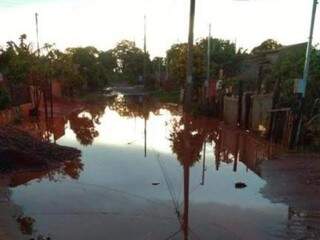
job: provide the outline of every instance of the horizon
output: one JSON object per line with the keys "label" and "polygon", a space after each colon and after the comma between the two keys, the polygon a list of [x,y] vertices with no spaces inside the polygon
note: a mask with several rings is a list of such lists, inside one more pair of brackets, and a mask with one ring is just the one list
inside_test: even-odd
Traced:
{"label": "horizon", "polygon": [[[166,52],[173,44],[187,42],[189,3],[183,0],[164,0],[160,2],[155,0],[139,0],[134,2],[127,0],[110,0],[106,1],[100,0],[70,0],[66,1],[60,0],[31,0],[27,1],[21,0],[8,0],[0,2],[0,22],[5,23],[10,22],[11,24],[3,25],[1,30],[7,34],[0,35],[0,46],[5,46],[7,41],[13,40],[17,41],[20,35],[25,33],[32,44],[36,47],[35,13],[39,13],[39,33],[40,45],[47,43],[54,44],[57,49],[64,50],[69,47],[78,47],[93,46],[102,51],[111,49],[124,39],[134,41],[139,48],[143,48],[144,15],[147,15],[147,49],[151,57],[164,56]],[[265,40],[273,39],[285,45],[307,42],[311,15],[312,0],[309,5],[303,0],[259,0],[243,1],[229,0],[225,1],[219,0],[203,0],[196,3],[195,31],[195,41],[207,37],[208,25],[212,23],[212,37],[227,40],[236,43],[237,49],[241,48],[251,50]],[[315,29],[315,43],[320,42],[317,17]],[[233,17],[226,16],[227,11]],[[282,17],[285,10],[287,17]],[[251,19],[255,19],[254,23]]]}

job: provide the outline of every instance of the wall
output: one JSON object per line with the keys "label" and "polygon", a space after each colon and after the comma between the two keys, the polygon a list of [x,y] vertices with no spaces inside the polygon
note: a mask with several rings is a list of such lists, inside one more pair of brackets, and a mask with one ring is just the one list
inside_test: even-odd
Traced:
{"label": "wall", "polygon": [[238,97],[229,97],[225,96],[224,99],[224,100],[223,119],[226,124],[233,125],[237,126],[238,114]]}
{"label": "wall", "polygon": [[62,89],[61,84],[59,80],[53,80],[52,83],[52,91],[53,97],[57,98],[61,98],[62,96]]}
{"label": "wall", "polygon": [[261,131],[263,127],[267,132],[269,127],[271,114],[270,114],[269,110],[272,110],[273,96],[272,94],[267,94],[265,95],[253,95],[252,98],[251,119],[251,129],[255,131]]}
{"label": "wall", "polygon": [[[0,112],[0,126],[6,125],[14,122],[18,113],[15,112],[15,108],[12,108],[1,111]],[[19,106],[19,111],[20,109],[19,115],[24,118],[29,116],[29,113],[32,108],[32,104],[31,103],[27,103]]]}

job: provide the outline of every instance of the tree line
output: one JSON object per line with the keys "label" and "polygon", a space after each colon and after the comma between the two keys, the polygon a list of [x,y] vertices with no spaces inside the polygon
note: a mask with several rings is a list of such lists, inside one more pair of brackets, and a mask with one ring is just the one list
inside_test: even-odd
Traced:
{"label": "tree line", "polygon": [[[156,57],[151,60],[150,55],[136,46],[135,42],[124,40],[118,43],[115,48],[105,51],[101,51],[91,46],[86,47],[68,48],[64,51],[60,51],[50,44],[44,44],[40,50],[33,48],[26,35],[22,34],[17,42],[10,41],[0,49],[0,72],[11,85],[27,84],[41,86],[45,85],[49,79],[59,79],[62,84],[63,94],[72,96],[82,91],[102,89],[112,82],[123,81],[135,84],[144,76],[144,84],[150,87],[154,87],[155,80],[165,75],[165,80],[171,82],[177,87],[183,87],[186,77],[187,43],[174,44],[167,50],[166,57]],[[244,82],[245,90],[255,91],[262,86],[264,92],[274,92],[274,85],[279,82],[279,106],[291,106],[294,100],[293,89],[293,80],[302,76],[305,57],[305,47],[283,54],[279,58],[270,68],[264,71],[264,81],[259,84],[256,79],[243,79],[240,72],[244,70],[246,58],[262,55],[266,52],[283,48],[281,44],[271,39],[265,41],[250,52],[241,48],[237,48],[235,43],[224,39],[210,38],[210,78],[218,79],[221,68],[223,72],[223,79],[226,87],[230,86],[236,89],[240,81]],[[204,38],[197,41],[194,46],[194,54],[193,71],[195,87],[201,87],[206,78],[207,54],[208,38]],[[309,86],[307,92],[307,109],[311,109],[315,99],[319,98],[320,92],[319,84],[320,80],[320,52],[314,47],[312,55]],[[8,102],[8,98],[1,87],[0,94],[0,107]]]}

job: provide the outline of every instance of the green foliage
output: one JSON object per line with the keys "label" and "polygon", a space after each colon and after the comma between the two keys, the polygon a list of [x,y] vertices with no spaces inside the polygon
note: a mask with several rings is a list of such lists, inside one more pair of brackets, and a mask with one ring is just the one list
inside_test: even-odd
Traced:
{"label": "green foliage", "polygon": [[61,80],[63,87],[63,91],[64,95],[72,96],[76,93],[81,91],[81,90],[85,84],[85,80],[83,76],[81,74],[78,66],[74,64],[72,59],[72,55],[63,53],[58,50],[55,51],[56,59],[54,62],[54,76],[59,79]]}
{"label": "green foliage", "polygon": [[1,49],[0,62],[0,70],[6,77],[11,84],[19,84],[25,82],[31,69],[35,62],[36,56],[31,47],[31,45],[26,43],[27,36],[24,34],[19,37],[20,44],[16,44],[14,41],[7,42],[7,47],[5,50]]}
{"label": "green foliage", "polygon": [[138,82],[140,76],[142,76],[145,72],[146,76],[150,75],[151,63],[150,58],[148,54],[146,55],[140,48],[136,47],[135,42],[124,40],[117,44],[117,45],[112,51],[113,56],[115,57],[117,61],[116,72],[119,76],[121,80],[127,81],[133,83]]}
{"label": "green foliage", "polygon": [[[211,37],[210,42],[211,49],[210,50],[210,60],[211,58],[210,67],[210,76],[217,78],[219,77],[219,73],[220,69],[223,69],[225,78],[228,78],[234,76],[238,73],[241,61],[246,54],[241,48],[237,52],[236,45],[228,40],[212,38]],[[200,40],[198,45],[201,49],[203,55],[203,59],[206,59],[207,54],[208,38]],[[205,64],[207,64],[206,62],[205,60]]]}
{"label": "green foliage", "polygon": [[[227,78],[234,76],[239,70],[241,61],[245,53],[241,48],[238,52],[235,45],[229,41],[220,39],[215,39],[211,38],[210,63],[210,77],[218,78],[220,69],[224,69],[224,76]],[[171,47],[167,52],[167,60],[170,79],[175,80],[181,87],[184,83],[186,78],[186,71],[187,57],[188,45],[185,43],[181,44],[176,44]],[[207,51],[208,39],[203,39],[196,43],[193,49],[194,54],[193,61],[194,81],[196,85],[201,85],[206,77]]]}
{"label": "green foliage", "polygon": [[96,89],[101,88],[106,84],[105,80],[103,76],[104,71],[99,61],[99,53],[97,49],[89,46],[90,47],[80,48],[71,48],[67,49],[67,54],[71,55],[72,62],[78,67],[78,69],[86,84],[89,89]]}
{"label": "green foliage", "polygon": [[[178,85],[183,86],[185,82],[186,78],[186,74],[188,46],[185,42],[181,44],[174,44],[167,52],[167,60],[169,76],[171,80],[175,81]],[[194,80],[195,84],[201,84],[204,78],[205,74],[204,54],[201,48],[200,48],[198,44],[193,48],[194,57],[193,55],[193,62]]]}
{"label": "green foliage", "polygon": [[263,42],[258,46],[253,49],[251,53],[254,55],[256,55],[267,51],[276,50],[282,47],[282,45],[278,42],[272,39],[269,39]]}
{"label": "green foliage", "polygon": [[[278,78],[280,81],[280,93],[279,106],[286,107],[290,107],[294,105],[296,100],[294,94],[294,79],[300,79],[302,78],[305,60],[305,47],[301,47],[294,50],[288,51],[283,53],[275,64],[272,69],[272,77],[267,84],[272,85]],[[305,115],[310,116],[310,112],[315,100],[320,97],[320,66],[319,68],[320,58],[319,51],[314,48],[311,54],[311,59],[309,76],[305,102]]]}
{"label": "green foliage", "polygon": [[110,82],[114,80],[116,77],[115,69],[117,68],[117,60],[115,56],[113,54],[112,50],[110,50],[103,52],[103,51],[99,53],[98,60],[102,70],[102,75],[101,75],[103,79],[102,79],[105,84]]}
{"label": "green foliage", "polygon": [[65,94],[70,95],[85,89],[95,90],[104,88],[108,83],[118,80],[123,80],[134,83],[138,82],[139,77],[145,74],[146,79],[150,79],[152,66],[149,56],[140,49],[136,47],[135,43],[125,40],[119,43],[114,49],[107,51],[99,51],[95,48],[90,46],[86,47],[69,48],[64,52],[59,51],[49,44],[45,44],[39,52],[33,50],[30,43],[27,43],[27,37],[25,34],[20,37],[19,44],[12,41],[8,42],[6,48],[0,50],[0,71],[6,78],[9,84],[31,84],[39,87],[43,86],[51,79],[60,79],[63,85],[63,90]]}

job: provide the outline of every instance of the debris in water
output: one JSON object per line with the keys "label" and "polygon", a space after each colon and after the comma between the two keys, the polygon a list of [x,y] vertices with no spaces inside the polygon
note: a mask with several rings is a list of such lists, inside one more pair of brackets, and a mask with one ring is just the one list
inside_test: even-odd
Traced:
{"label": "debris in water", "polygon": [[14,170],[22,166],[39,166],[46,165],[53,162],[59,162],[70,161],[78,159],[81,155],[81,151],[77,149],[68,147],[61,146],[47,142],[41,140],[32,136],[28,133],[13,127],[8,126],[6,127],[0,127],[0,171],[7,171]]}
{"label": "debris in water", "polygon": [[32,235],[33,233],[33,226],[35,222],[35,220],[34,219],[30,217],[25,217],[21,216],[16,219],[16,221],[19,223],[20,227],[20,232],[21,230],[22,234],[27,235]]}
{"label": "debris in water", "polygon": [[237,182],[239,183],[235,183],[235,188],[238,189],[242,189],[247,187],[247,185],[246,184],[242,182]]}

